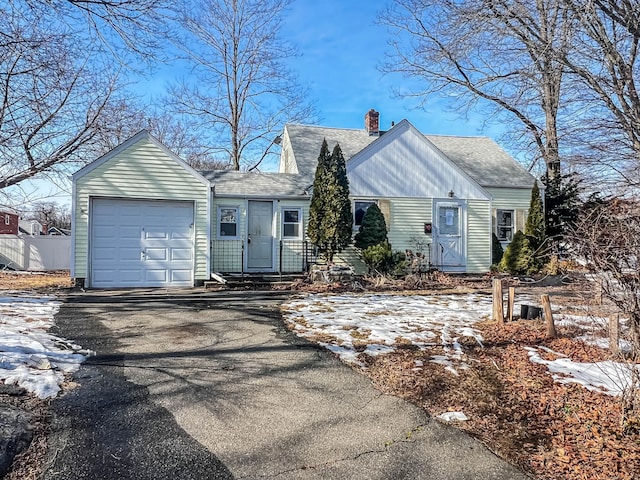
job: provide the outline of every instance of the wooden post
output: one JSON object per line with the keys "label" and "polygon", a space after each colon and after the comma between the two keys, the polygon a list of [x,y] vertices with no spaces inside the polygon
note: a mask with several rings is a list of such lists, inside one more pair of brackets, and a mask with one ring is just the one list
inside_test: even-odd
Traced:
{"label": "wooden post", "polygon": [[556,332],[551,306],[550,299],[548,294],[543,294],[541,297],[541,303],[542,303],[545,320],[547,327],[547,338],[556,338]]}
{"label": "wooden post", "polygon": [[610,345],[610,349],[612,353],[617,355],[620,352],[619,347],[619,316],[616,314],[612,314],[609,319],[609,327]]}
{"label": "wooden post", "polygon": [[493,279],[493,287],[492,291],[493,295],[493,321],[499,321],[502,325],[504,322],[504,315],[503,292],[503,281],[500,279]]}
{"label": "wooden post", "polygon": [[513,321],[514,312],[515,292],[515,287],[509,287],[508,297],[507,316],[509,322]]}

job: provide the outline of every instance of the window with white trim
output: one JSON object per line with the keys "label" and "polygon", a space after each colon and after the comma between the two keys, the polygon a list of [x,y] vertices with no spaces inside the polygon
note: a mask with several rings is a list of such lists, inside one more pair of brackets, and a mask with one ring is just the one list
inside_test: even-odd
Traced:
{"label": "window with white trim", "polygon": [[10,216],[9,214],[5,214],[5,225],[10,225]]}
{"label": "window with white trim", "polygon": [[515,210],[500,210],[500,209],[496,211],[496,216],[497,228],[496,235],[499,241],[506,242],[511,242],[513,238],[515,221]]}
{"label": "window with white trim", "polygon": [[239,208],[231,206],[218,206],[218,239],[233,240],[239,238],[239,229],[238,220]]}
{"label": "window with white trim", "polygon": [[282,239],[302,239],[302,212],[301,208],[283,208],[282,213]]}
{"label": "window with white trim", "polygon": [[355,200],[354,203],[354,209],[353,207],[354,215],[354,229],[358,229],[362,224],[362,220],[368,208],[373,205],[378,203],[374,200]]}

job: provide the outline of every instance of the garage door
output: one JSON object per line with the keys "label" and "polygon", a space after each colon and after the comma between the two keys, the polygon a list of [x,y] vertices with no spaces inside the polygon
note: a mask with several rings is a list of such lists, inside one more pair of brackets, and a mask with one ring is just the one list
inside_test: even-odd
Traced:
{"label": "garage door", "polygon": [[90,285],[97,288],[122,287],[170,287],[193,286],[194,251],[193,234],[193,202],[108,199],[93,199],[91,208],[90,267],[91,274]]}

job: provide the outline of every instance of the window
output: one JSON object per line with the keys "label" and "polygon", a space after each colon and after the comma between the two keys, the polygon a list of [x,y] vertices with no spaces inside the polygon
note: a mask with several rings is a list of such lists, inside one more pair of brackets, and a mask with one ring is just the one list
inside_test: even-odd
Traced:
{"label": "window", "polygon": [[10,216],[9,214],[5,214],[5,225],[10,225]]}
{"label": "window", "polygon": [[511,242],[513,238],[515,213],[513,210],[497,210],[496,214],[497,224],[497,230],[496,234],[499,241],[507,242]]}
{"label": "window", "polygon": [[282,210],[282,238],[289,238],[302,239],[302,213],[300,208],[287,208]]}
{"label": "window", "polygon": [[371,200],[358,200],[354,202],[354,228],[358,228],[362,225],[362,220],[368,208],[372,205],[376,204],[378,202]]}
{"label": "window", "polygon": [[238,229],[238,207],[224,207],[218,207],[218,217],[219,221],[218,226],[218,237],[222,239],[237,239],[239,234]]}

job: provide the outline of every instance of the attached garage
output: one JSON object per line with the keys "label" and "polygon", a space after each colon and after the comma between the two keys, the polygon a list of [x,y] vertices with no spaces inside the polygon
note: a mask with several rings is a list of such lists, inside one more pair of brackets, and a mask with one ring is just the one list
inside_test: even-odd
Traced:
{"label": "attached garage", "polygon": [[186,164],[146,131],[142,131],[115,149],[73,174],[72,276],[77,284],[93,288],[149,287],[191,287],[209,278],[210,264],[210,219],[211,185],[207,179]]}
{"label": "attached garage", "polygon": [[92,287],[193,287],[194,254],[193,227],[194,223],[193,203],[161,200],[130,200],[97,198],[92,200],[90,211],[90,278]]}

